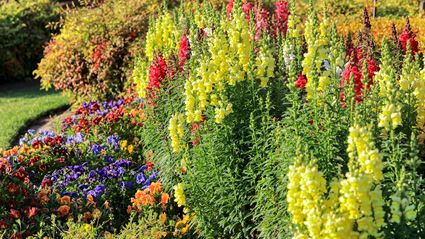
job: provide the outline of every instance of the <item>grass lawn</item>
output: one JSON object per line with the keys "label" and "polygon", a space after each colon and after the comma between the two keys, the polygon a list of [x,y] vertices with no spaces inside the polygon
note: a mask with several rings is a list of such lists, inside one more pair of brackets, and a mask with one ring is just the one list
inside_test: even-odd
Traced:
{"label": "grass lawn", "polygon": [[19,134],[21,134],[23,130],[40,117],[48,115],[52,111],[65,107],[69,103],[69,99],[61,94],[53,91],[46,92],[39,89],[39,85],[30,83],[20,83],[20,84],[0,86],[0,148],[4,149],[10,146]]}

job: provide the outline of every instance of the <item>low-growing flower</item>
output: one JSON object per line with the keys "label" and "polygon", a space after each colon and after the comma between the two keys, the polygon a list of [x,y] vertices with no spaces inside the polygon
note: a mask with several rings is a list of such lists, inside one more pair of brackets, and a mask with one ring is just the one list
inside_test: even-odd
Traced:
{"label": "low-growing flower", "polygon": [[60,217],[63,217],[68,215],[70,210],[70,207],[67,205],[63,205],[61,206],[60,206],[57,210]]}

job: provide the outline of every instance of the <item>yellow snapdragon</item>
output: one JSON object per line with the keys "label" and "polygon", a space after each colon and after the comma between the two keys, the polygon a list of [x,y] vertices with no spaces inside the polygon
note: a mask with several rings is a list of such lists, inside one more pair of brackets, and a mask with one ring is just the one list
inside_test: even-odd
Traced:
{"label": "yellow snapdragon", "polygon": [[415,85],[415,89],[414,94],[416,98],[417,124],[418,128],[420,129],[418,137],[420,143],[424,143],[425,141],[425,67],[421,72],[420,77],[416,80]]}
{"label": "yellow snapdragon", "polygon": [[161,52],[166,58],[173,52],[178,49],[179,32],[175,23],[170,13],[167,13],[162,15],[156,19],[154,24],[150,27],[146,37],[146,43],[145,54],[149,61],[152,61],[156,52]]}
{"label": "yellow snapdragon", "polygon": [[350,219],[354,220],[358,225],[357,230],[360,234],[360,238],[366,238],[370,236],[377,238],[383,237],[380,230],[384,225],[384,213],[383,209],[384,201],[382,196],[382,192],[379,186],[383,178],[382,167],[382,157],[376,148],[371,133],[370,127],[362,127],[355,125],[349,129],[348,146],[347,150],[349,157],[349,170],[345,179],[341,181],[340,211]]}
{"label": "yellow snapdragon", "polygon": [[349,164],[349,168],[356,167],[358,164],[358,172],[367,174],[371,176],[373,180],[377,182],[382,180],[383,176],[382,171],[383,166],[382,161],[382,157],[379,152],[376,148],[373,140],[370,127],[361,127],[357,125],[349,128],[349,133],[348,142],[348,146],[347,151],[350,159]]}
{"label": "yellow snapdragon", "polygon": [[183,147],[185,142],[181,142],[181,140],[184,136],[184,124],[185,122],[184,115],[180,113],[175,113],[170,120],[169,125],[169,130],[171,141],[171,146],[174,153],[179,153]]}
{"label": "yellow snapdragon", "polygon": [[325,60],[329,61],[328,56],[330,44],[330,36],[329,38],[330,24],[329,19],[325,17],[316,30],[316,25],[317,17],[312,13],[305,25],[305,38],[308,46],[302,63],[303,71],[307,78],[306,90],[307,94],[307,99],[317,98],[320,103],[330,83],[330,69],[324,70],[322,73],[322,66]]}
{"label": "yellow snapdragon", "polygon": [[[252,37],[249,32],[249,27],[244,14],[241,12],[233,15],[231,22],[223,20],[221,24],[223,29],[218,29],[214,31],[209,39],[208,46],[209,56],[204,58],[199,61],[199,65],[195,71],[195,76],[190,76],[185,83],[185,109],[188,123],[192,123],[201,121],[203,112],[211,105],[215,113],[214,118],[216,123],[221,123],[227,115],[233,112],[232,103],[228,102],[223,92],[227,85],[233,86],[237,83],[245,80],[249,67],[252,49]],[[264,82],[265,78],[272,76],[274,69],[274,59],[264,52],[264,62],[266,74],[260,80]],[[227,30],[227,35],[223,30]]]}
{"label": "yellow snapdragon", "polygon": [[132,76],[133,81],[136,85],[136,90],[139,96],[143,98],[147,97],[146,96],[146,89],[148,85],[149,79],[149,75],[148,68],[146,62],[142,59],[139,58],[135,60],[135,65]]}
{"label": "yellow snapdragon", "polygon": [[[322,207],[318,204],[321,200],[326,191],[326,181],[316,165],[303,165],[297,161],[294,165],[290,166],[288,174],[289,180],[287,198],[288,206],[288,210],[292,215],[292,222],[295,224],[300,226],[294,238],[304,238],[301,235],[309,236],[306,238],[320,238],[322,225]],[[304,225],[306,229],[304,232],[303,227]]]}
{"label": "yellow snapdragon", "polygon": [[187,206],[186,205],[186,199],[184,191],[184,185],[183,183],[179,183],[173,187],[174,191],[175,201],[179,207]]}
{"label": "yellow snapdragon", "polygon": [[274,75],[275,64],[275,60],[271,50],[264,47],[261,47],[257,57],[256,60],[256,78],[260,80],[260,83],[261,87],[266,87],[269,81]]}
{"label": "yellow snapdragon", "polygon": [[391,128],[394,129],[401,125],[401,120],[402,122],[401,115],[401,107],[390,103],[383,106],[381,112],[379,116],[379,121],[378,126],[384,128],[388,132]]}

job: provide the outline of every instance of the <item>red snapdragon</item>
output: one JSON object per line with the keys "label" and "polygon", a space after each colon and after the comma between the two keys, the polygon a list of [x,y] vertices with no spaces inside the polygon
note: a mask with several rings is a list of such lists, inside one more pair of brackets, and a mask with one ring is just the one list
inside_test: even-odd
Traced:
{"label": "red snapdragon", "polygon": [[296,81],[295,82],[295,86],[300,89],[304,89],[305,88],[307,83],[307,79],[305,75],[301,74],[300,73]]}
{"label": "red snapdragon", "polygon": [[[362,59],[356,63],[355,61],[349,64],[342,74],[341,88],[344,88],[345,84],[350,84],[351,74],[353,77],[354,83],[355,98],[356,102],[362,102],[362,92],[365,87],[363,83],[363,77],[360,66],[363,60],[360,54],[359,58]],[[379,68],[373,59],[367,59],[368,67],[368,81],[367,88],[368,90],[373,83],[373,78],[375,74],[379,69]],[[345,102],[345,93],[342,91],[340,94],[341,100],[345,106],[344,100]]]}
{"label": "red snapdragon", "polygon": [[268,12],[267,10],[263,8],[260,12],[257,8],[255,11],[255,19],[256,17],[255,29],[256,33],[255,34],[255,41],[257,41],[260,39],[261,35],[262,32],[265,31],[268,33],[270,29],[269,28],[268,20],[269,18]]}
{"label": "red snapdragon", "polygon": [[227,18],[230,22],[231,18],[231,13],[233,9],[234,5],[234,0],[229,0],[227,7]]}
{"label": "red snapdragon", "polygon": [[190,56],[190,52],[189,49],[190,45],[188,36],[185,33],[181,38],[179,44],[179,54],[180,62],[179,64],[181,68],[185,63],[186,61]]}
{"label": "red snapdragon", "polygon": [[414,32],[412,32],[409,25],[407,25],[403,30],[403,31],[399,37],[399,41],[403,49],[403,52],[406,53],[407,49],[407,45],[410,44],[411,54],[414,55],[419,51],[419,45],[417,40],[415,39],[416,35]]}
{"label": "red snapdragon", "polygon": [[148,91],[151,91],[155,89],[159,90],[160,88],[160,82],[164,80],[167,74],[167,65],[162,55],[158,55],[156,61],[152,63],[149,69],[149,80],[150,80],[147,87]]}
{"label": "red snapdragon", "polygon": [[287,3],[288,2],[279,0],[280,1],[277,1],[275,5],[276,7],[274,14],[273,31],[273,36],[276,38],[279,34],[283,33],[285,36],[287,31],[288,25],[288,20],[289,12],[287,4]]}

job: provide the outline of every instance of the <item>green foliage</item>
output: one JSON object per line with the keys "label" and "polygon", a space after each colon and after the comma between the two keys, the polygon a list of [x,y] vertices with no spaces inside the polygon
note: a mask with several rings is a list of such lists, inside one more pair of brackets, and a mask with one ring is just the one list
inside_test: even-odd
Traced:
{"label": "green foliage", "polygon": [[23,0],[21,1],[7,1],[0,4],[0,83],[11,81],[21,80],[26,77],[30,77],[42,56],[44,44],[49,40],[52,30],[46,27],[49,23],[59,20],[59,6],[51,0]]}

